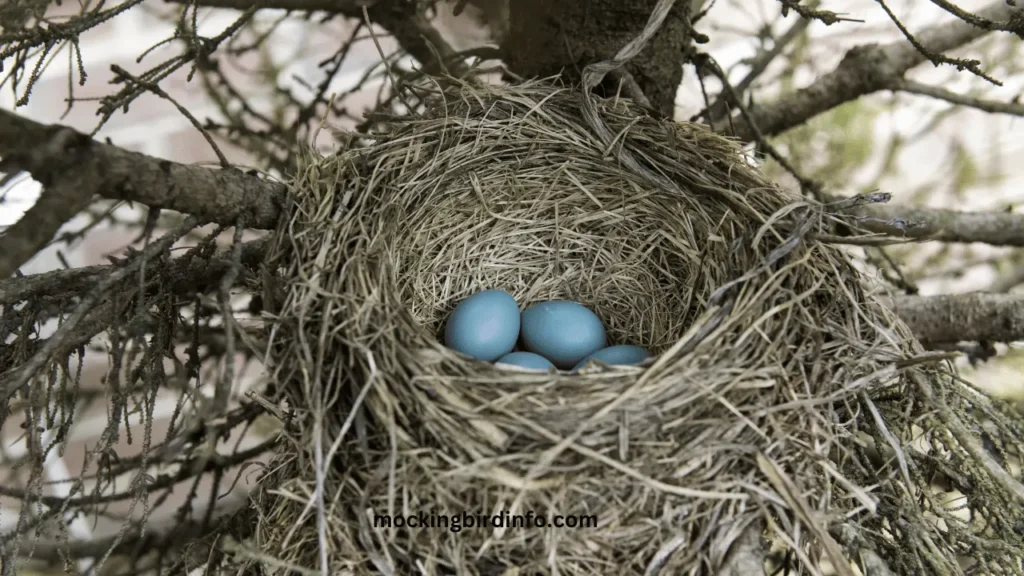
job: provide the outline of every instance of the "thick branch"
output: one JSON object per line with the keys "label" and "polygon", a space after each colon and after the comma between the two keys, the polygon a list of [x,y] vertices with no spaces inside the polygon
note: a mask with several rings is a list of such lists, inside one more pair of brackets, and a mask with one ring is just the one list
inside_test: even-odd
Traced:
{"label": "thick branch", "polygon": [[894,297],[889,302],[898,316],[909,326],[919,340],[925,343],[946,343],[967,341],[1011,342],[1024,340],[1024,298],[1017,295],[977,293],[933,296],[929,297],[903,296]]}
{"label": "thick branch", "polygon": [[[367,10],[372,23],[380,25],[390,33],[404,50],[422,64],[424,73],[432,74],[444,72],[456,77],[465,76],[470,70],[429,21],[424,14],[416,10],[415,6],[391,0],[379,2]],[[362,10],[357,12],[343,11],[346,15],[363,19]]]}
{"label": "thick branch", "polygon": [[68,182],[61,182],[45,189],[38,200],[16,223],[0,234],[0,278],[8,278],[20,267],[27,262],[50,242],[62,226],[79,212],[87,207],[91,200],[91,196],[83,193],[75,186]]}
{"label": "thick branch", "polygon": [[86,196],[99,195],[106,198],[139,202],[155,208],[165,208],[197,216],[202,221],[232,225],[242,213],[249,227],[263,229],[275,227],[285,200],[285,187],[233,169],[221,170],[181,164],[155,158],[96,141],[83,134],[72,131],[74,137],[66,139],[58,149],[47,148],[59,134],[67,134],[71,129],[56,125],[44,125],[0,109],[0,156],[6,157],[22,154],[27,150],[45,149],[51,152],[17,160],[18,167],[31,173],[45,188],[57,185],[73,187]]}
{"label": "thick branch", "polygon": [[[765,135],[774,135],[804,123],[810,118],[867,94],[888,88],[895,82],[900,80],[907,71],[928,59],[905,39],[885,45],[872,44],[853,48],[846,55],[835,70],[821,77],[808,86],[754,111],[754,121]],[[915,36],[929,52],[940,53],[960,47],[985,35],[990,31],[959,20],[927,28]],[[997,22],[1018,22],[1024,2],[1015,7],[1004,0],[998,0],[976,13],[978,17]],[[746,141],[753,140],[753,130],[741,116],[731,119],[737,136]],[[731,129],[727,119],[714,124],[717,131],[728,133]]]}
{"label": "thick branch", "polygon": [[1024,247],[1024,215],[1005,212],[963,212],[951,210],[918,208],[877,203],[857,206],[844,212],[858,217],[857,226],[865,231],[907,238],[967,243],[986,243],[991,245]]}

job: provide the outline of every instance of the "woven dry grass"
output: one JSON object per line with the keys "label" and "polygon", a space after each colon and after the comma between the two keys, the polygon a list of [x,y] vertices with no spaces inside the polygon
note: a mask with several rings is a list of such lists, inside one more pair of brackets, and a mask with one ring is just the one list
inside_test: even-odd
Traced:
{"label": "woven dry grass", "polygon": [[[822,560],[848,575],[850,562],[896,573],[1021,573],[1022,547],[1015,531],[1024,525],[1016,481],[996,464],[1019,461],[1019,418],[954,376],[949,366],[925,354],[905,327],[879,304],[844,252],[814,238],[834,217],[821,207],[786,194],[763,178],[733,143],[697,125],[657,122],[623,101],[598,101],[599,114],[616,138],[609,147],[586,126],[579,93],[535,84],[513,88],[455,86],[438,93],[427,114],[402,120],[369,146],[310,161],[293,187],[298,208],[281,233],[272,263],[285,286],[270,362],[281,391],[299,414],[293,445],[281,454],[257,501],[261,516],[249,552],[238,561],[262,564],[263,574],[298,567],[318,573],[324,561],[332,574],[706,574],[758,558],[760,536],[773,547],[765,562],[814,573]],[[606,323],[612,343],[639,343],[658,353],[646,366],[599,369],[578,375],[512,372],[456,355],[437,341],[445,316],[462,297],[487,288],[504,288],[524,307],[537,300],[567,297],[592,307]],[[596,518],[597,526],[581,528],[388,528],[375,525],[374,515],[502,513]],[[620,161],[627,153],[645,169],[637,172]],[[946,502],[957,489],[970,495],[969,501]],[[973,433],[985,429],[988,452]]]}

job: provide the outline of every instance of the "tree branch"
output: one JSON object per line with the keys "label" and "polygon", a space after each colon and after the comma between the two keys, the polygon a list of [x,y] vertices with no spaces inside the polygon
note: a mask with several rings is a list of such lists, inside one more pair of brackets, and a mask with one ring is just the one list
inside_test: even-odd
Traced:
{"label": "tree branch", "polygon": [[[762,50],[748,63],[750,69],[746,75],[734,88],[735,92],[741,96],[746,93],[757,79],[766,71],[769,66],[784,50],[795,39],[809,26],[811,20],[801,16],[782,36],[773,39],[772,49]],[[703,117],[716,121],[722,119],[728,111],[728,102],[727,91],[723,90],[712,104],[692,117],[691,122]],[[820,3],[816,0],[812,0],[807,7],[814,9]]]}
{"label": "tree branch", "polygon": [[65,556],[76,559],[91,558],[98,558],[110,553],[138,557],[156,550],[164,552],[199,542],[207,536],[221,531],[238,521],[239,517],[248,517],[253,514],[247,507],[227,515],[208,525],[201,522],[186,522],[162,531],[151,526],[146,526],[144,531],[138,528],[130,529],[126,533],[93,540],[71,540],[64,542],[41,540],[32,543],[32,557],[52,561],[59,561]]}
{"label": "tree branch", "polygon": [[912,239],[967,243],[984,243],[997,246],[1009,246],[1024,247],[1024,215],[1005,212],[965,212],[950,210],[921,208],[877,203],[861,205],[842,211],[857,218],[856,226],[865,231]]}
{"label": "tree branch", "polygon": [[[935,343],[969,341],[1010,342],[1024,339],[1024,295],[972,293],[962,295],[922,296],[901,296],[889,301],[897,315],[905,321],[921,342]],[[62,295],[85,289],[116,270],[116,266],[96,266],[87,268],[57,271],[0,281],[0,305],[17,303],[30,295]],[[216,288],[219,281],[231,268],[231,261],[226,256],[207,260],[196,259],[175,259],[171,264],[173,281],[169,289],[180,294]],[[264,253],[265,241],[248,242],[243,249],[242,264],[249,267],[257,266]]]}
{"label": "tree branch", "polygon": [[[249,449],[228,454],[217,453],[209,457],[193,457],[180,463],[176,472],[156,475],[146,485],[145,492],[151,494],[206,473],[218,470],[225,470],[248,462],[275,447],[281,439],[276,436],[263,441]],[[135,488],[104,494],[94,494],[77,497],[71,496],[64,497],[36,494],[14,487],[0,486],[0,495],[20,500],[26,504],[39,502],[53,509],[88,506],[134,499],[140,497],[139,490]]]}
{"label": "tree branch", "polygon": [[[766,136],[777,134],[801,124],[817,115],[867,94],[886,89],[896,81],[900,80],[907,71],[928,59],[906,39],[885,45],[869,44],[851,49],[836,68],[807,86],[754,111],[753,120]],[[985,35],[990,31],[960,20],[930,27],[916,34],[917,41],[931,53],[940,53],[960,47]],[[1013,23],[1015,30],[1024,29],[1024,21],[1019,14],[1024,8],[1024,1],[1015,7],[1003,0],[998,0],[977,12],[978,17],[997,22]],[[745,141],[752,141],[754,133],[749,124],[740,115],[732,118],[736,136]],[[712,123],[717,132],[730,132],[729,118]]]}
{"label": "tree branch", "polygon": [[[216,169],[181,164],[155,158],[96,141],[86,135],[60,125],[45,125],[0,109],[0,157],[17,156],[18,167],[28,172],[46,188],[57,184],[74,188],[86,196],[99,195],[106,198],[139,202],[154,208],[164,208],[195,215],[202,221],[232,225],[243,212],[248,226],[260,229],[274,228],[285,201],[285,185],[267,181],[235,169]],[[41,150],[48,152],[23,158],[24,150]],[[62,146],[55,147],[51,144],[61,134]]]}
{"label": "tree branch", "polygon": [[149,261],[165,251],[183,236],[197,226],[197,219],[190,215],[183,224],[149,245],[126,263],[114,271],[89,293],[82,298],[73,312],[31,357],[27,362],[0,375],[0,399],[5,400],[9,398],[35,375],[57,351],[79,337],[84,326],[89,326],[96,313],[111,304],[96,306],[109,289],[135,272]]}
{"label": "tree branch", "polygon": [[[988,30],[998,30],[1012,32],[1024,40],[1024,31],[1019,20],[1015,21],[1012,19],[1007,22],[995,22],[979,16],[965,10],[946,0],[929,0],[934,4],[954,15],[960,19],[978,27]],[[1014,0],[1006,0],[1007,5],[1013,5]],[[1022,17],[1018,14],[1018,18]]]}
{"label": "tree branch", "polygon": [[1019,116],[1024,116],[1024,104],[1017,102],[1003,102],[978,98],[955,93],[946,89],[906,80],[901,80],[892,84],[889,89],[930,97],[948,102],[956,105],[974,108],[990,113],[1005,114]]}
{"label": "tree branch", "polygon": [[[467,75],[470,68],[465,64],[423,13],[415,9],[415,5],[410,6],[399,2],[382,1],[367,9],[372,23],[378,24],[388,31],[405,51],[422,64],[424,73],[431,74],[445,72],[451,76],[460,77]],[[346,15],[362,18],[361,9],[358,14],[346,13]]]}
{"label": "tree branch", "polygon": [[[91,202],[92,197],[68,181],[58,181],[45,187],[39,199],[16,223],[0,235],[0,278],[7,278],[51,241],[61,227]],[[67,149],[73,146],[79,135],[71,129],[59,129],[46,141],[39,146],[12,150],[0,160],[0,171],[10,174],[15,174],[46,162],[49,157],[60,156]]]}
{"label": "tree branch", "polygon": [[[54,271],[4,280],[0,280],[0,306],[14,304],[32,298],[81,295],[115,271],[118,267],[101,265]],[[167,277],[171,278],[168,289],[175,294],[203,293],[216,288],[222,277],[231,269],[232,261],[229,254],[224,253],[209,259],[196,257],[175,259],[170,262]],[[267,242],[265,238],[245,243],[242,247],[240,260],[243,266],[250,269],[257,269],[265,254]]]}
{"label": "tree branch", "polygon": [[889,301],[894,311],[911,329],[920,341],[928,344],[970,341],[1011,342],[1024,340],[1024,297],[1017,295],[994,294],[976,292],[967,294],[944,295],[927,297],[909,296],[893,296]]}
{"label": "tree branch", "polygon": [[[451,76],[462,77],[469,73],[469,68],[459,59],[457,54],[414,3],[408,3],[391,0],[195,0],[197,6],[244,10],[256,5],[261,9],[278,9],[294,11],[323,11],[343,15],[347,17],[363,20],[362,8],[367,7],[372,23],[378,24],[390,33],[404,50],[422,64],[424,72],[434,74],[446,70]],[[164,0],[173,3],[189,3],[193,0]]]}
{"label": "tree branch", "polygon": [[782,17],[788,16],[788,11],[791,9],[804,18],[810,20],[819,20],[827,26],[840,22],[863,22],[863,20],[845,17],[841,14],[827,10],[817,10],[812,6],[803,5],[800,0],[779,0],[782,5]]}
{"label": "tree branch", "polygon": [[0,234],[0,278],[7,278],[13,275],[17,269],[27,262],[48,244],[63,225],[91,203],[91,196],[83,193],[78,187],[66,182],[61,182],[56,185],[45,188],[37,201],[16,223]]}
{"label": "tree branch", "polygon": [[[260,9],[278,9],[292,11],[323,11],[337,13],[349,12],[358,13],[363,6],[370,7],[382,2],[379,0],[197,0],[197,6],[245,10],[255,5]],[[169,3],[189,3],[190,0],[164,0]]]}

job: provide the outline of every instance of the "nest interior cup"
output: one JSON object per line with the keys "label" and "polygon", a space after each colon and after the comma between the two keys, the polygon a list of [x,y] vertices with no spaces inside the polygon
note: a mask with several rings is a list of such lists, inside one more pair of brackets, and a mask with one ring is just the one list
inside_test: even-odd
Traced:
{"label": "nest interior cup", "polygon": [[[904,376],[881,368],[920,349],[906,328],[864,290],[860,275],[840,249],[814,241],[792,242],[794,231],[821,211],[769,184],[733,142],[696,125],[653,120],[622,100],[599,100],[600,114],[616,138],[609,146],[585,126],[579,93],[538,84],[506,88],[456,85],[439,94],[424,114],[404,120],[367,147],[313,159],[293,185],[298,205],[273,258],[290,281],[279,313],[282,321],[273,355],[276,379],[286,383],[293,404],[322,417],[333,458],[323,483],[332,506],[328,534],[332,567],[353,573],[528,574],[552,572],[580,574],[714,573],[745,529],[767,515],[795,546],[821,554],[822,539],[787,495],[802,494],[819,509],[856,519],[865,502],[859,484],[877,484],[880,464],[848,446],[866,425],[851,417],[860,392],[904,386]],[[643,345],[655,356],[647,364],[564,374],[512,371],[461,356],[442,346],[444,321],[460,299],[492,287],[509,291],[522,308],[541,300],[567,298],[594,309],[607,327],[609,344]],[[261,526],[264,548],[314,566],[318,552],[289,544],[305,515],[301,505],[281,504],[274,521]],[[452,518],[503,512],[546,517],[547,526],[451,529]],[[888,508],[863,523],[862,539],[902,521],[934,530],[911,509]],[[880,536],[875,548],[908,558],[926,557],[935,542],[904,545]],[[430,513],[435,528],[375,525],[374,515],[414,515]],[[300,455],[281,466],[293,483],[313,479],[312,464]],[[913,493],[896,479],[875,489],[897,500]],[[596,524],[574,528],[553,526],[555,516]],[[304,439],[314,433],[313,417],[297,420]],[[626,167],[625,154],[646,168],[644,173]]]}
{"label": "nest interior cup", "polygon": [[[579,302],[599,314],[612,341],[662,349],[681,337],[699,309],[699,299],[708,295],[700,260],[711,242],[695,237],[693,229],[675,216],[689,209],[685,202],[643,194],[641,185],[617,175],[614,163],[594,161],[567,163],[562,174],[551,175],[549,166],[539,163],[520,167],[505,165],[497,181],[444,186],[404,207],[400,220],[410,234],[394,240],[395,266],[403,273],[395,279],[395,287],[415,323],[407,328],[421,333],[421,338],[433,340],[458,301],[482,289],[497,288],[508,290],[522,307],[544,300],[570,300]],[[586,189],[566,189],[559,180],[589,180]],[[680,251],[677,246],[692,246],[692,250]],[[674,224],[675,231],[664,226]]]}

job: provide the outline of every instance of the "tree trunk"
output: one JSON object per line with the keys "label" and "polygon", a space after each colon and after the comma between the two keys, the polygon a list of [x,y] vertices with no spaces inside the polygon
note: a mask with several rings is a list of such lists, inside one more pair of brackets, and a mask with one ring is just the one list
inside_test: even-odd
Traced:
{"label": "tree trunk", "polygon": [[[576,83],[580,81],[582,69],[588,64],[611,58],[643,29],[658,0],[511,0],[509,7],[509,29],[502,43],[503,59],[511,71],[527,78],[560,75],[568,82]],[[690,2],[676,2],[664,24],[639,55],[625,66],[658,113],[671,118],[676,90],[681,80],[685,49],[689,42],[688,10]],[[615,93],[616,85],[604,86],[606,92]]]}

